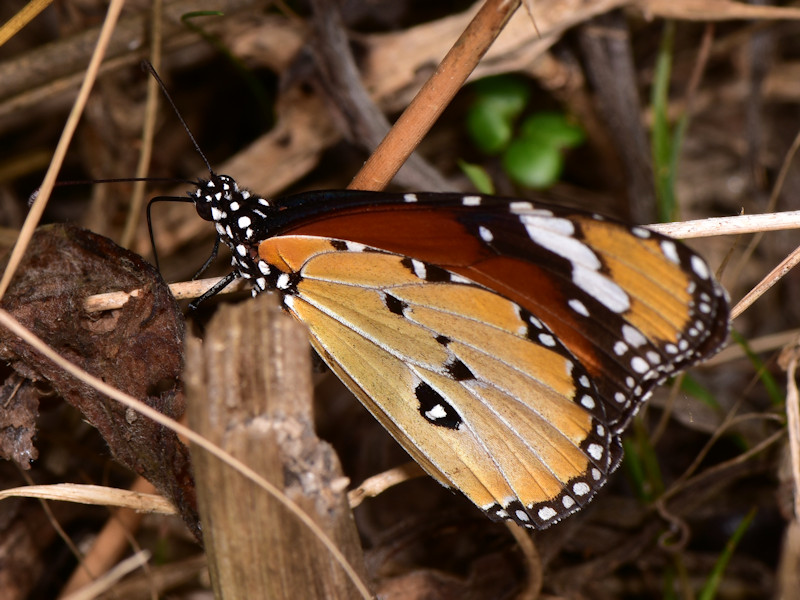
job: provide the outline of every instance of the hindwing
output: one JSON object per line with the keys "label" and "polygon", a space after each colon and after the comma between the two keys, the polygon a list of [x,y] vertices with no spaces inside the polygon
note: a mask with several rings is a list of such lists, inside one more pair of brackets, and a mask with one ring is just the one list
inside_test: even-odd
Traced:
{"label": "hindwing", "polygon": [[314,348],[373,414],[430,474],[447,486],[459,489],[492,517],[511,518],[524,525],[543,527],[583,506],[607,478],[619,442],[606,425],[607,417],[591,377],[545,325],[517,304],[465,278],[404,256],[359,246],[353,250],[336,240],[280,235],[262,243],[258,252],[294,274],[292,287],[284,290],[284,302],[290,312],[309,327]]}

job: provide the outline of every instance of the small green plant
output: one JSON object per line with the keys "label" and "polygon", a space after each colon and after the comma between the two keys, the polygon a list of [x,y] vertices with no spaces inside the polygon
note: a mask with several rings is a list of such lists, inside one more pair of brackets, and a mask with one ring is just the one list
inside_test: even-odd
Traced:
{"label": "small green plant", "polygon": [[[519,78],[508,76],[498,76],[484,79],[474,84],[476,96],[467,116],[467,130],[473,142],[481,152],[490,156],[500,156],[503,168],[511,180],[522,187],[539,189],[551,186],[558,180],[563,170],[565,151],[583,143],[585,135],[581,128],[563,113],[550,111],[538,112],[524,118],[518,122],[530,99],[530,87]],[[484,190],[485,181],[475,182],[475,164],[471,170],[464,169],[467,175],[479,189]],[[478,177],[485,179],[485,171]]]}

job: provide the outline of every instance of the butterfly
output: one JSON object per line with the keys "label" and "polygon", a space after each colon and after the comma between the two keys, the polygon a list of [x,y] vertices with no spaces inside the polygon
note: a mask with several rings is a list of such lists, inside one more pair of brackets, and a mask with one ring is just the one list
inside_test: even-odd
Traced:
{"label": "butterfly", "polygon": [[279,293],[285,310],[308,327],[311,343],[319,356],[427,473],[444,485],[461,491],[493,520],[507,519],[530,528],[545,528],[586,506],[622,460],[621,432],[655,387],[669,376],[715,353],[728,336],[728,297],[701,257],[679,242],[642,227],[632,227],[602,216],[519,199],[464,194],[321,191],[268,200],[239,187],[233,177],[213,174],[189,195],[199,215],[216,226],[217,241],[231,248],[233,270],[203,297],[213,294],[239,277],[251,281],[253,296],[269,290]]}

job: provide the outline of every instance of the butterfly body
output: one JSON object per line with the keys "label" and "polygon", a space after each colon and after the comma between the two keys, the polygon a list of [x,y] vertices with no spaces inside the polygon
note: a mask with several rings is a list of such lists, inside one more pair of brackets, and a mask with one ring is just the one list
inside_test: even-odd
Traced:
{"label": "butterfly body", "polygon": [[700,257],[671,238],[594,215],[521,200],[458,194],[387,194],[349,191],[313,192],[270,201],[240,189],[232,178],[214,175],[191,195],[200,216],[214,222],[220,240],[232,248],[232,275],[252,281],[254,294],[270,290],[280,292],[285,309],[309,327],[312,346],[339,377],[426,471],[446,486],[459,489],[492,518],[513,520],[528,527],[544,528],[585,506],[621,461],[620,433],[656,385],[672,374],[715,352],[727,336],[728,298]]}

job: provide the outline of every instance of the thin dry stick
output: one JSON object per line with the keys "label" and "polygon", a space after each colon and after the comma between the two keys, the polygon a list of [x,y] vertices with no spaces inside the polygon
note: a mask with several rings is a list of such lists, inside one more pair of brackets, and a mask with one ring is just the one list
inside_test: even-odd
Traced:
{"label": "thin dry stick", "polygon": [[348,501],[351,508],[357,507],[367,498],[375,497],[392,487],[415,478],[428,476],[417,463],[411,461],[397,467],[382,472],[366,479],[348,493]]}
{"label": "thin dry stick", "polygon": [[[166,515],[177,515],[177,509],[166,498],[155,492],[155,488],[148,482],[150,492],[137,490],[136,484],[130,489],[124,489],[88,484],[63,483],[40,485],[29,485],[13,488],[4,489],[0,491],[0,501],[11,497],[34,498],[110,507],[124,508],[141,513],[149,512]],[[146,482],[142,477],[136,482]]]}
{"label": "thin dry stick", "polygon": [[800,228],[800,211],[786,211],[786,212],[744,215],[726,217],[710,218],[683,222],[661,223],[644,226],[654,231],[680,239],[685,239],[760,232]]}
{"label": "thin dry stick", "polygon": [[226,463],[279,500],[283,505],[312,531],[331,553],[334,559],[346,573],[363,598],[371,599],[369,590],[329,537],[318,527],[314,521],[280,490],[246,465],[195,432],[131,396],[120,391],[96,377],[81,369],[62,357],[37,336],[28,330],[6,311],[0,308],[0,324],[17,336],[60,368],[79,380],[127,407],[184,437]]}
{"label": "thin dry stick", "polygon": [[[800,130],[798,132],[785,156],[766,208],[766,212],[773,212],[787,176],[792,165],[794,157],[800,148]],[[741,274],[753,253],[763,238],[763,231],[752,238],[747,247],[741,255],[735,268],[729,270],[729,275],[732,281],[738,281]]]}
{"label": "thin dry stick", "polygon": [[31,0],[28,4],[19,11],[4,24],[0,29],[0,46],[4,45],[7,41],[23,28],[47,7],[52,3],[52,0]]}
{"label": "thin dry stick", "polygon": [[[54,514],[47,500],[43,498],[39,498],[40,505],[50,524],[75,558],[80,561],[84,557],[81,551],[76,545],[68,533],[64,529]],[[34,482],[31,477],[26,471],[19,469],[19,473],[28,485],[32,486]]]}
{"label": "thin dry stick", "polygon": [[[118,510],[109,518],[101,531],[96,537],[61,592],[66,595],[81,589],[95,580],[98,576],[111,570],[130,545],[129,539],[138,528],[143,516],[136,503],[132,505]],[[143,495],[147,494],[147,501],[160,502],[175,510],[164,498],[158,495],[154,486],[144,478],[139,476],[129,490],[118,490],[116,494],[136,500],[141,505]]]}
{"label": "thin dry stick", "polygon": [[[785,347],[800,336],[800,329],[792,329],[748,340],[748,348],[752,353],[761,354],[771,352]],[[703,362],[703,367],[711,367],[741,359],[747,356],[745,351],[740,345],[729,345],[713,357]]]}
{"label": "thin dry stick", "polygon": [[[125,305],[131,297],[137,297],[141,292],[141,288],[127,292],[110,292],[87,297],[83,308],[89,312],[96,312],[117,309]],[[201,296],[219,282],[222,278],[207,278],[204,279],[169,284],[170,290],[176,300],[193,299]],[[234,293],[245,289],[246,282],[241,279],[234,282],[218,293],[222,294]]]}
{"label": "thin dry stick", "polygon": [[732,465],[743,462],[754,456],[783,436],[785,432],[781,429],[744,452],[722,463],[717,464],[696,475],[694,475],[716,442],[726,433],[739,424],[753,420],[762,421],[769,421],[780,423],[780,417],[772,414],[754,414],[734,415],[731,410],[723,421],[716,429],[689,466],[670,486],[658,499],[657,503],[664,503],[694,482],[702,479],[727,468]]}
{"label": "thin dry stick", "polygon": [[737,317],[748,308],[760,297],[764,294],[800,262],[800,245],[766,276],[749,292],[737,303],[731,311],[731,320]]}
{"label": "thin dry stick", "polygon": [[433,76],[427,81],[365,164],[349,185],[348,189],[369,190],[383,190],[429,130],[464,83],[520,4],[520,0],[487,0],[439,65]]}
{"label": "thin dry stick", "polygon": [[91,600],[97,597],[104,592],[109,590],[119,581],[132,572],[146,565],[150,558],[150,553],[147,551],[142,551],[122,561],[106,573],[99,579],[77,591],[63,598],[63,600]]}
{"label": "thin dry stick", "polygon": [[798,390],[795,376],[798,359],[797,353],[795,351],[786,367],[787,379],[787,395],[786,399],[787,427],[789,438],[789,446],[793,478],[794,492],[794,520],[800,519],[800,411]]}
{"label": "thin dry stick", "polygon": [[[128,249],[131,245],[139,224],[145,199],[146,182],[142,180],[148,174],[152,153],[158,107],[158,99],[161,91],[155,78],[149,76],[147,87],[147,98],[142,137],[142,149],[140,154],[135,177],[140,180],[135,182],[131,201],[120,245]],[[161,57],[163,13],[163,0],[154,0],[152,7],[150,61],[156,71],[160,71]]]}
{"label": "thin dry stick", "polygon": [[84,108],[123,5],[125,0],[111,0],[108,11],[84,79],[57,146],[50,166],[47,171],[36,199],[32,206],[20,232],[19,237],[13,249],[3,276],[0,280],[0,299],[4,295],[40,220],[54,185],[65,156],[66,152]]}
{"label": "thin dry stick", "polygon": [[513,522],[506,521],[507,528],[514,538],[519,548],[523,555],[528,577],[525,588],[516,596],[516,600],[535,600],[540,597],[543,580],[543,566],[541,556],[536,545],[530,535],[529,531]]}

